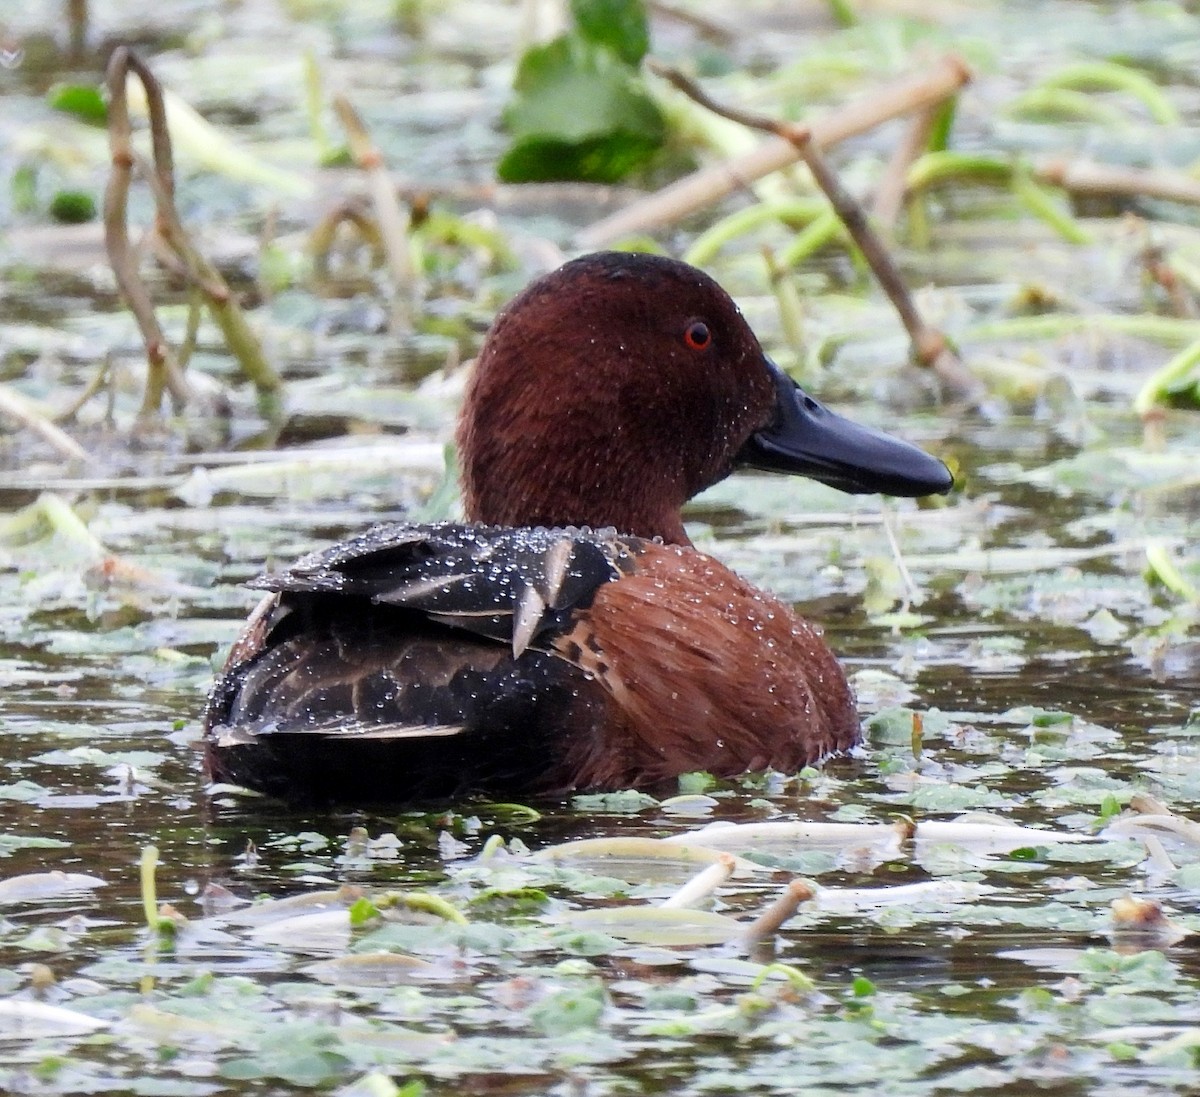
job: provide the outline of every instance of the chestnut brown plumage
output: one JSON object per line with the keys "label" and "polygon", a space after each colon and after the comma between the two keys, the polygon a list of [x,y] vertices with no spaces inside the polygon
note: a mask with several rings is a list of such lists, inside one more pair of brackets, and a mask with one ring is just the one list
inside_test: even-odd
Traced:
{"label": "chestnut brown plumage", "polygon": [[[480,353],[457,432],[465,509],[470,520],[505,526],[544,525],[606,527],[688,545],[679,511],[689,498],[729,474],[742,443],[773,417],[776,391],[759,343],[732,300],[706,274],[678,262],[611,253],[566,265],[528,288],[499,315]],[[696,346],[696,325],[707,331],[706,343]]]}
{"label": "chestnut brown plumage", "polygon": [[593,675],[614,713],[623,717],[616,733],[575,741],[565,769],[586,787],[617,788],[653,784],[684,772],[704,770],[721,777],[771,767],[788,773],[855,744],[859,726],[852,696],[842,670],[818,630],[777,599],[752,586],[711,558],[694,550],[648,543],[638,552],[633,573],[599,588],[591,606],[581,611],[573,628],[554,641],[555,650]]}

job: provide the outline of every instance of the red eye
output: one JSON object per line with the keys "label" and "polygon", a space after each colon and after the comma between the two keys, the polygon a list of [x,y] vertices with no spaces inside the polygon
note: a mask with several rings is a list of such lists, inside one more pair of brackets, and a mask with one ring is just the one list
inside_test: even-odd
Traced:
{"label": "red eye", "polygon": [[688,347],[694,350],[699,351],[706,349],[711,343],[711,333],[707,325],[701,321],[693,321],[687,328],[684,334],[684,340]]}

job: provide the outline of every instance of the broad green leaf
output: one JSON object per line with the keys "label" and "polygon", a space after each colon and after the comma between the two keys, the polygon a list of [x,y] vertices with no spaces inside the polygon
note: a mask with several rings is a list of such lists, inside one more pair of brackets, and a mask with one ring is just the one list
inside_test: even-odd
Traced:
{"label": "broad green leaf", "polygon": [[516,98],[505,111],[504,122],[515,141],[496,169],[503,180],[513,182],[579,179],[610,184],[645,164],[665,139],[665,122],[658,107],[642,87],[635,73],[605,50],[571,37],[562,37],[524,54],[515,81]]}
{"label": "broad green leaf", "polygon": [[99,88],[93,85],[81,85],[61,84],[52,88],[48,94],[49,105],[55,110],[74,115],[83,121],[97,125],[105,125],[107,121],[107,107]]}
{"label": "broad green leaf", "polygon": [[86,223],[96,218],[97,208],[95,199],[89,192],[77,190],[62,190],[55,193],[49,205],[49,213],[55,221],[68,224]]}
{"label": "broad green leaf", "polygon": [[638,65],[649,49],[649,30],[645,10],[641,0],[571,0],[571,11],[580,35],[589,41],[605,48],[631,66]]}

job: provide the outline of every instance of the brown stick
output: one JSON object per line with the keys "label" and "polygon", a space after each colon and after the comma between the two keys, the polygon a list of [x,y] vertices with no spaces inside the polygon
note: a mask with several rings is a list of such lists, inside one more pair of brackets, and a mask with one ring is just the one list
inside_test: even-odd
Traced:
{"label": "brown stick", "polygon": [[776,933],[782,925],[794,915],[801,904],[813,898],[815,894],[809,884],[799,878],[791,881],[781,894],[745,928],[740,936],[740,944],[749,948],[762,942]]}
{"label": "brown stick", "polygon": [[181,410],[190,395],[186,381],[157,320],[152,302],[137,269],[137,260],[129,240],[127,226],[127,200],[134,164],[130,124],[126,95],[126,79],[131,70],[139,77],[145,90],[151,121],[151,136],[155,167],[152,173],[164,195],[173,195],[173,163],[160,86],[140,57],[122,45],[112,52],[106,75],[109,94],[108,123],[112,168],[104,194],[104,221],[106,249],[117,283],[139,326],[147,352],[148,378],[139,417],[145,418],[159,414],[163,393],[169,389],[176,411]]}
{"label": "brown stick", "polygon": [[746,126],[773,134],[791,143],[860,250],[895,308],[911,339],[916,359],[921,365],[934,370],[955,399],[978,400],[982,394],[982,385],[965,370],[941,332],[924,322],[890,253],[870,225],[862,207],[844,187],[812,139],[812,131],[807,127],[729,107],[713,100],[691,79],[676,69],[651,61],[652,69],[697,102],[715,113]]}
{"label": "brown stick", "polygon": [[[182,368],[159,326],[150,296],[139,274],[137,256],[129,244],[127,224],[127,195],[135,165],[155,196],[155,237],[178,263],[176,267],[200,293],[245,376],[254,384],[261,398],[273,401],[281,387],[281,380],[265,355],[227,283],[193,243],[182,224],[174,202],[173,158],[161,86],[143,61],[126,47],[118,47],[111,56],[107,76],[110,97],[109,128],[113,165],[106,191],[104,208],[106,248],[119,285],[138,322],[148,354],[149,374],[140,415],[144,418],[159,414],[164,388],[170,391],[176,411],[181,410],[189,396]],[[136,73],[145,88],[151,128],[153,164],[148,165],[134,154],[125,89],[130,70]]]}
{"label": "brown stick", "polygon": [[237,303],[236,297],[219,272],[194,245],[181,222],[171,197],[162,191],[157,173],[146,172],[146,178],[155,196],[158,228],[161,236],[184,266],[188,279],[202,294],[211,316],[220,328],[228,348],[235,356],[244,374],[255,386],[260,396],[268,400],[277,396],[282,386],[281,379],[263,353],[261,345]]}
{"label": "brown stick", "polygon": [[1141,249],[1138,257],[1147,277],[1164,291],[1175,315],[1182,317],[1195,317],[1197,313],[1196,302],[1183,281],[1176,273],[1164,248],[1160,245],[1148,241]]}
{"label": "brown stick", "polygon": [[727,45],[738,41],[739,31],[735,26],[689,10],[681,6],[662,0],[648,0],[646,7],[651,15],[677,22],[690,27],[695,30],[703,37],[722,45]]}
{"label": "brown stick", "polygon": [[22,396],[7,386],[0,383],[0,416],[28,429],[39,436],[67,460],[86,466],[91,460],[90,455],[76,442]]}
{"label": "brown stick", "polygon": [[332,102],[346,133],[355,162],[366,173],[373,205],[398,302],[402,304],[403,319],[410,323],[418,292],[417,279],[408,244],[408,220],[400,208],[395,187],[380,152],[373,144],[359,115],[345,96],[337,95]]}
{"label": "brown stick", "polygon": [[[623,237],[669,225],[800,159],[799,152],[788,139],[775,138],[733,161],[703,169],[585,228],[575,239],[584,248],[604,247]],[[947,55],[919,75],[900,79],[814,122],[811,127],[812,143],[826,149],[889,120],[935,104],[958,90],[970,80],[970,70],[958,56]]]}
{"label": "brown stick", "polygon": [[1162,169],[1141,169],[1100,164],[1086,161],[1070,161],[1056,159],[1038,163],[1034,173],[1039,180],[1061,187],[1075,194],[1120,195],[1148,197],[1191,204],[1200,204],[1200,180],[1187,173]]}
{"label": "brown stick", "polygon": [[75,398],[69,406],[56,414],[55,423],[69,423],[73,421],[81,409],[98,393],[110,384],[110,376],[112,368],[112,355],[110,351],[105,356],[100,367],[81,393]]}
{"label": "brown stick", "polygon": [[370,249],[372,265],[379,266],[384,262],[385,254],[380,228],[356,199],[345,199],[324,213],[314,227],[309,240],[309,249],[312,255],[314,274],[320,280],[330,275],[330,257],[339,228],[344,223],[355,229],[362,241]]}
{"label": "brown stick", "polygon": [[86,53],[89,21],[88,0],[67,0],[67,10],[69,41],[69,57],[73,63],[78,64],[84,59]]}
{"label": "brown stick", "polygon": [[927,108],[914,116],[901,141],[894,151],[875,193],[872,211],[872,216],[875,223],[890,232],[893,227],[903,205],[907,186],[908,169],[927,148],[937,113],[937,106]]}

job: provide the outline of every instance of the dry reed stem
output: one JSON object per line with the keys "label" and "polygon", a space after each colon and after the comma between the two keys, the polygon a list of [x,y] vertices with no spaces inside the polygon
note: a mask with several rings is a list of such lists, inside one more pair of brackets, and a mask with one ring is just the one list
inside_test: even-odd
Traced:
{"label": "dry reed stem", "polygon": [[1148,242],[1139,252],[1138,259],[1148,279],[1163,290],[1174,314],[1184,318],[1195,318],[1198,310],[1191,289],[1175,270],[1164,248],[1160,245]]}
{"label": "dry reed stem", "polygon": [[144,62],[127,47],[119,46],[111,54],[106,76],[109,95],[108,124],[112,168],[104,194],[104,223],[106,248],[117,283],[139,326],[147,352],[148,376],[139,417],[146,418],[159,414],[163,393],[169,391],[176,410],[181,410],[190,395],[184,376],[157,320],[152,301],[138,270],[137,257],[129,241],[127,222],[127,199],[135,162],[126,94],[127,74],[133,70],[144,86],[149,112],[155,177],[163,194],[173,195],[173,165],[161,88]]}
{"label": "dry reed stem", "polygon": [[730,879],[736,868],[736,860],[730,853],[721,853],[715,863],[709,865],[699,873],[692,877],[670,896],[659,904],[659,908],[685,908],[690,907],[712,896],[719,887]]}
{"label": "dry reed stem", "polygon": [[[136,254],[129,244],[127,220],[128,191],[135,166],[153,193],[156,211],[154,233],[161,255],[200,293],[245,376],[254,384],[261,398],[275,399],[282,384],[223,277],[195,246],[181,223],[174,201],[173,159],[161,86],[138,55],[123,45],[112,52],[107,73],[109,96],[109,134],[113,166],[105,192],[104,213],[106,247],[119,287],[137,320],[147,349],[149,371],[140,418],[158,415],[164,391],[169,391],[176,411],[182,410],[190,395],[178,357],[170,347],[158,323],[151,298],[140,275]],[[125,83],[131,70],[138,76],[146,92],[154,164],[148,165],[133,152]]]}
{"label": "dry reed stem", "polygon": [[935,105],[918,112],[912,119],[901,141],[897,146],[885,169],[884,174],[876,190],[872,207],[872,218],[877,225],[890,232],[896,221],[903,206],[907,188],[908,169],[926,151],[939,108]]}
{"label": "dry reed stem", "polygon": [[740,941],[744,947],[752,947],[772,936],[794,915],[801,904],[814,898],[815,894],[810,885],[803,880],[797,879],[789,883],[782,893],[744,929],[740,936]]}
{"label": "dry reed stem", "polygon": [[739,39],[739,32],[736,26],[687,9],[682,6],[667,2],[667,0],[648,0],[646,7],[650,15],[673,21],[689,27],[698,32],[700,36],[723,46],[731,45]]}
{"label": "dry reed stem", "polygon": [[112,367],[112,356],[111,352],[105,355],[100,367],[81,393],[75,398],[69,406],[56,414],[55,419],[56,423],[67,423],[72,422],[82,408],[109,384]]}
{"label": "dry reed stem", "polygon": [[1144,169],[1107,165],[1086,161],[1072,161],[1054,159],[1038,163],[1034,169],[1034,176],[1037,180],[1060,187],[1074,194],[1090,195],[1147,197],[1196,205],[1200,205],[1200,179],[1184,172],[1162,169]]}
{"label": "dry reed stem", "polygon": [[69,45],[69,58],[76,64],[80,63],[86,55],[89,23],[88,0],[67,0],[66,11],[68,25]]}
{"label": "dry reed stem", "polygon": [[845,188],[813,140],[813,131],[807,127],[733,108],[715,101],[694,81],[678,70],[660,63],[651,63],[652,69],[689,97],[712,112],[751,128],[770,133],[790,143],[828,199],[836,215],[857,245],[897,312],[912,342],[915,358],[921,365],[934,370],[953,399],[976,402],[983,397],[983,385],[967,372],[941,332],[923,320],[889,251],[872,228],[862,207]]}
{"label": "dry reed stem", "polygon": [[28,401],[6,385],[0,385],[0,415],[35,433],[66,459],[82,464],[91,462],[91,457],[78,443],[37,410]]}
{"label": "dry reed stem", "polygon": [[[603,247],[629,235],[665,227],[799,160],[801,155],[791,141],[777,136],[747,154],[729,162],[702,169],[583,229],[575,239],[584,248]],[[812,123],[810,129],[812,143],[819,148],[826,149],[889,120],[935,105],[967,84],[971,74],[964,61],[951,54],[936,61],[927,71],[892,82]]]}
{"label": "dry reed stem", "polygon": [[371,259],[374,264],[382,264],[386,256],[381,232],[379,226],[360,205],[357,199],[346,199],[325,213],[314,227],[310,236],[309,246],[312,255],[314,274],[319,278],[330,277],[330,257],[339,227],[344,223],[353,227],[371,252]]}
{"label": "dry reed stem", "polygon": [[404,318],[411,321],[418,294],[417,278],[408,244],[408,219],[400,207],[396,189],[381,154],[373,144],[359,115],[345,95],[334,96],[333,105],[346,134],[355,163],[366,175],[383,245],[398,301],[403,303]]}

